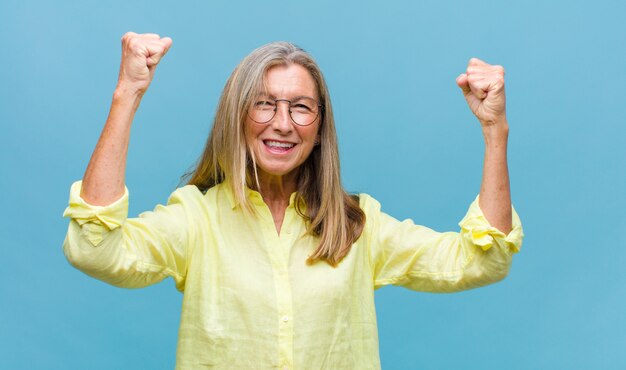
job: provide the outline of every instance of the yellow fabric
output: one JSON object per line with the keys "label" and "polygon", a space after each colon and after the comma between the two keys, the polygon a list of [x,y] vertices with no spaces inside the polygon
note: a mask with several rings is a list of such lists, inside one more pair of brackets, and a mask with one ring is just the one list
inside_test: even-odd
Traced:
{"label": "yellow fabric", "polygon": [[380,369],[374,290],[384,285],[393,284],[419,291],[450,292],[473,288],[498,281],[507,275],[513,253],[520,250],[523,234],[519,218],[513,210],[513,231],[505,235],[487,223],[475,199],[461,223],[461,233],[439,233],[408,220],[401,222],[380,211],[380,204],[367,194],[360,194],[360,203],[367,216],[365,231],[336,269],[323,262],[308,267],[304,262],[316,247],[316,238],[305,234],[305,224],[293,207],[293,195],[279,236],[276,231],[271,214],[258,192],[247,190],[259,216],[246,216],[242,208],[236,205],[226,184],[221,184],[202,194],[195,186],[186,186],[175,191],[165,207],[160,205],[136,218],[127,218],[128,190],[117,202],[105,207],[91,206],[80,198],[81,181],[72,185],[69,206],[63,215],[72,218],[64,245],[65,255],[72,264],[89,275],[120,287],[133,288],[151,285],[171,275],[184,295],[177,351],[177,369]]}

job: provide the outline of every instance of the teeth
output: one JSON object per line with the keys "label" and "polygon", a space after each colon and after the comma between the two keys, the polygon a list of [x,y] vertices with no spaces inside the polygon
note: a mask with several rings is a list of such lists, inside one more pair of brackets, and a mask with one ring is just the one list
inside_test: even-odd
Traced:
{"label": "teeth", "polygon": [[291,143],[287,143],[274,141],[266,141],[266,145],[273,147],[290,148],[294,146],[296,144]]}

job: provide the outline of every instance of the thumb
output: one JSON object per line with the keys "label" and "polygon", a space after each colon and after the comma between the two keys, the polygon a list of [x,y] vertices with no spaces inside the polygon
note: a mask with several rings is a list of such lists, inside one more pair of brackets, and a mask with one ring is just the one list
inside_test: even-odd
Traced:
{"label": "thumb", "polygon": [[173,43],[173,40],[169,37],[165,37],[161,39],[161,41],[163,44],[165,48],[165,50],[163,54],[164,55],[168,52]]}
{"label": "thumb", "polygon": [[147,59],[147,66],[150,67],[154,66],[159,63],[161,59],[169,50],[173,42],[171,38],[166,37],[159,40],[155,40],[155,41],[148,44],[147,47],[148,52]]}

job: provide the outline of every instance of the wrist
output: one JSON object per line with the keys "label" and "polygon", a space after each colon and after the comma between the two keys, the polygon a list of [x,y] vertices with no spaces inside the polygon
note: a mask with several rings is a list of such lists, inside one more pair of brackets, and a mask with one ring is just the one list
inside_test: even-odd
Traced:
{"label": "wrist", "polygon": [[119,106],[123,106],[132,107],[133,109],[137,109],[140,103],[143,96],[144,92],[130,86],[119,83],[114,90],[113,97],[113,105]]}
{"label": "wrist", "polygon": [[486,145],[495,145],[500,146],[507,143],[508,139],[509,129],[508,123],[506,119],[503,119],[498,121],[492,122],[488,124],[482,124],[482,130],[484,139]]}
{"label": "wrist", "polygon": [[147,86],[141,83],[136,83],[130,82],[120,78],[117,83],[115,90],[116,93],[122,95],[130,97],[137,97],[141,98],[147,90]]}

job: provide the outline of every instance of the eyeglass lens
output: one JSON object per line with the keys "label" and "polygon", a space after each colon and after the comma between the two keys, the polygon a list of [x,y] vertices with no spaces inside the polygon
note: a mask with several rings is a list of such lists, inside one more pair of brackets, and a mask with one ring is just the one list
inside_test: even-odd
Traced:
{"label": "eyeglass lens", "polygon": [[273,119],[278,109],[278,102],[285,102],[289,104],[289,113],[294,123],[302,126],[306,126],[312,124],[318,116],[320,107],[317,101],[311,98],[303,97],[291,101],[284,99],[271,99],[260,97],[262,98],[255,99],[249,112],[250,117],[257,123],[267,123]]}

